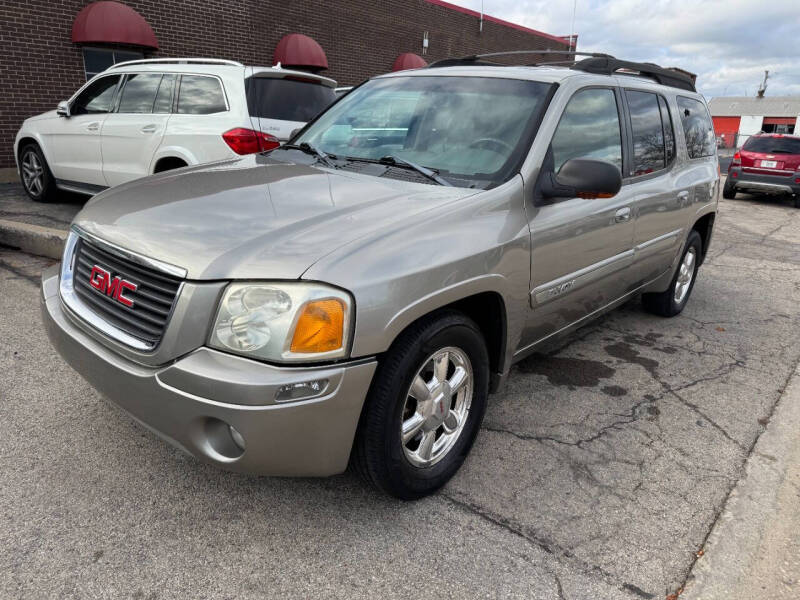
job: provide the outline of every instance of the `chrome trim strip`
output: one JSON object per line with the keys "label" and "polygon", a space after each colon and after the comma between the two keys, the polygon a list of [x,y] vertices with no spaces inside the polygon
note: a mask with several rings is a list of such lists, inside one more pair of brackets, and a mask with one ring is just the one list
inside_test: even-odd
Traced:
{"label": "chrome trim strip", "polygon": [[542,305],[561,296],[566,293],[597,281],[608,275],[629,265],[632,260],[635,251],[631,249],[618,254],[551,281],[545,283],[533,289],[531,293],[536,305]]}
{"label": "chrome trim strip", "polygon": [[186,278],[188,273],[186,269],[144,256],[122,248],[89,233],[77,226],[73,225],[72,230],[78,235],[86,239],[99,246],[108,252],[130,261],[156,270],[170,276],[182,279]]}
{"label": "chrome trim strip", "polygon": [[137,350],[149,352],[155,348],[155,344],[148,344],[119,329],[92,311],[79,297],[74,289],[75,250],[79,237],[76,231],[70,231],[65,247],[59,281],[59,290],[62,301],[69,310],[96,330],[115,340],[127,345]]}
{"label": "chrome trim strip", "polygon": [[656,237],[635,246],[634,251],[637,254],[656,245],[661,245],[662,242],[669,241],[673,243],[678,239],[683,230],[682,228],[681,228]]}

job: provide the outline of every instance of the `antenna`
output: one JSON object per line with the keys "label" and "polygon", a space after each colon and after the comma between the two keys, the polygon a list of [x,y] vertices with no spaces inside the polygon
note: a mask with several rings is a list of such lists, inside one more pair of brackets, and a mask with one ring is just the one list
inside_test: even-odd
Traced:
{"label": "antenna", "polygon": [[574,0],[573,5],[573,10],[571,23],[570,34],[570,48],[571,50],[575,48],[574,34],[575,28],[575,19],[577,4],[577,0]]}
{"label": "antenna", "polygon": [[764,97],[765,92],[767,88],[767,81],[769,77],[769,71],[765,70],[764,78],[757,92],[757,97],[762,98]]}

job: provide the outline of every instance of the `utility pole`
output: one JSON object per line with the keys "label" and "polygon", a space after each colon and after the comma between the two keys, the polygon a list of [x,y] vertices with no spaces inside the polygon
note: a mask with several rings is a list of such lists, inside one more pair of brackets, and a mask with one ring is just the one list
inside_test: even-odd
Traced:
{"label": "utility pole", "polygon": [[757,97],[762,98],[764,97],[765,92],[767,88],[767,81],[769,77],[769,71],[765,70],[764,78],[757,92]]}

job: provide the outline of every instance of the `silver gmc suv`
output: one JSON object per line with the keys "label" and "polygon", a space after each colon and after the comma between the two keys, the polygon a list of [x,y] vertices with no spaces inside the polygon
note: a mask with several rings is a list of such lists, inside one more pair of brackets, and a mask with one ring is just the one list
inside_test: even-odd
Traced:
{"label": "silver gmc suv", "polygon": [[376,77],[346,94],[280,149],[160,174],[110,189],[92,199],[74,220],[60,267],[43,274],[43,315],[51,340],[62,356],[98,390],[168,442],[197,457],[232,471],[271,475],[326,476],[342,472],[350,463],[368,482],[399,498],[416,499],[441,487],[460,467],[478,434],[490,394],[501,386],[511,367],[544,342],[572,330],[640,293],[647,310],[669,318],[684,309],[711,240],[720,183],[715,140],[706,104],[685,75],[653,65],[621,61],[606,55],[590,55],[567,67],[498,65],[485,55],[443,61],[426,68]]}

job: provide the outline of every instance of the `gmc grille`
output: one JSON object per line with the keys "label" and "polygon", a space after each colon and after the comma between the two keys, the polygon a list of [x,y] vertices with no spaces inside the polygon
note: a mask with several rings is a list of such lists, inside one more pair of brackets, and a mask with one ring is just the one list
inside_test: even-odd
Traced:
{"label": "gmc grille", "polygon": [[[98,315],[119,329],[153,347],[159,343],[164,332],[181,283],[179,279],[110,253],[82,237],[76,245],[74,268],[74,288],[77,295]],[[125,291],[125,297],[132,301],[133,307],[127,306],[109,294],[95,288],[91,283],[93,267],[100,267],[112,275],[137,285],[135,291]]]}

